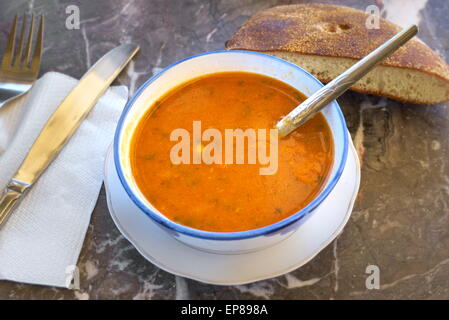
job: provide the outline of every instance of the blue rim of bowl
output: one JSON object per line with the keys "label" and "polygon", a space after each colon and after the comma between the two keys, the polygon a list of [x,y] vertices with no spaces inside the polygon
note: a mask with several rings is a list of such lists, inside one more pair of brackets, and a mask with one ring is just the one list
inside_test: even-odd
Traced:
{"label": "blue rim of bowl", "polygon": [[344,168],[347,159],[348,149],[348,134],[345,119],[337,101],[335,100],[331,103],[335,103],[337,112],[343,131],[343,153],[336,173],[334,177],[322,191],[308,205],[292,215],[276,223],[263,227],[246,231],[230,232],[215,232],[205,231],[184,226],[170,220],[162,215],[157,214],[145,205],[141,200],[136,197],[124,176],[120,161],[119,148],[119,143],[124,121],[129,111],[141,94],[147,87],[168,70],[177,65],[186,61],[199,57],[207,55],[223,53],[240,53],[258,55],[286,64],[305,74],[310,78],[321,86],[324,85],[310,73],[296,65],[280,58],[266,54],[258,52],[242,50],[218,50],[199,54],[185,58],[171,64],[150,78],[141,86],[127,103],[119,119],[114,138],[114,161],[117,172],[122,185],[133,202],[148,216],[158,223],[172,231],[197,238],[213,240],[238,240],[252,238],[271,234],[284,228],[303,218],[317,208],[321,203],[331,192],[340,178]]}

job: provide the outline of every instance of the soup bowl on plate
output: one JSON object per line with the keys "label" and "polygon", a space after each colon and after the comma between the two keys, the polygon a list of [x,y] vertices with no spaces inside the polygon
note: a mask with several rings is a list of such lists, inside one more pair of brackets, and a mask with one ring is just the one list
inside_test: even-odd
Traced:
{"label": "soup bowl on plate", "polygon": [[[144,194],[139,186],[132,167],[132,144],[134,135],[141,121],[159,104],[161,99],[169,92],[192,80],[209,75],[228,72],[242,72],[266,76],[280,81],[308,96],[323,86],[316,78],[296,65],[270,55],[255,52],[234,50],[236,51],[218,51],[197,55],[172,64],[151,78],[142,85],[127,104],[118,124],[113,145],[114,160],[118,176],[123,187],[135,207],[172,236],[185,244],[204,251],[222,254],[238,254],[259,250],[275,244],[287,238],[294,233],[305,220],[319,207],[322,202],[332,191],[339,179],[345,166],[348,150],[348,133],[343,115],[336,101],[332,102],[321,112],[328,125],[332,137],[333,149],[332,159],[327,178],[320,189],[308,203],[296,212],[281,220],[271,224],[249,230],[226,232],[221,232],[202,230],[185,225],[170,219],[156,208],[153,204]],[[252,214],[257,215],[257,211]]]}

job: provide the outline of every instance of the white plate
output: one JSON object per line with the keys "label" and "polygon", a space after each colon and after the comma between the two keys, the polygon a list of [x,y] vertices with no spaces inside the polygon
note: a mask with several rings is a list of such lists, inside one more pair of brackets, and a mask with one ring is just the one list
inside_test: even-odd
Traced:
{"label": "white plate", "polygon": [[222,285],[231,285],[244,284],[278,276],[289,272],[303,265],[312,259],[338,236],[350,217],[359,186],[360,180],[360,167],[358,157],[351,140],[349,150],[344,171],[334,189],[316,210],[298,229],[295,233],[285,240],[275,245],[260,251],[245,254],[229,255],[223,255],[204,252],[185,245],[175,239],[163,230],[144,213],[135,206],[120,183],[115,167],[111,148],[106,158],[105,167],[105,183],[108,207],[112,218],[120,231],[146,259],[167,272],[206,283]]}

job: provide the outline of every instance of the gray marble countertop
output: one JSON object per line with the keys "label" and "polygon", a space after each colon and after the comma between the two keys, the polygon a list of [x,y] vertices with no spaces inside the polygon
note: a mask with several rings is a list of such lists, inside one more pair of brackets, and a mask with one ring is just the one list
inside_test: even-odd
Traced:
{"label": "gray marble countertop", "polygon": [[[100,194],[78,263],[81,276],[81,289],[76,291],[0,281],[0,299],[234,299],[399,299],[420,298],[449,299],[449,104],[430,106],[406,104],[384,98],[348,92],[339,99],[362,164],[362,183],[352,216],[342,234],[305,266],[284,276],[247,285],[235,286],[213,286],[174,276],[159,269],[145,260],[119,232],[108,214],[104,190]],[[108,50],[123,42],[132,41],[142,46],[139,56],[120,77],[119,82],[128,85],[132,92],[153,74],[174,61],[202,52],[222,49],[227,38],[256,11],[276,5],[296,2],[285,0],[201,0],[179,1],[172,0],[48,1],[0,0],[0,51],[2,53],[12,17],[16,13],[45,13],[47,20],[46,37],[42,72],[57,71],[79,78],[92,63]],[[383,16],[399,24],[418,23],[421,38],[449,63],[449,2],[445,0],[385,1],[336,0],[319,2],[343,4],[363,10],[372,3],[383,7]],[[66,7],[75,3],[80,8],[81,24],[78,30],[65,29]],[[365,285],[367,265],[377,265],[380,270],[380,290],[367,290]]]}

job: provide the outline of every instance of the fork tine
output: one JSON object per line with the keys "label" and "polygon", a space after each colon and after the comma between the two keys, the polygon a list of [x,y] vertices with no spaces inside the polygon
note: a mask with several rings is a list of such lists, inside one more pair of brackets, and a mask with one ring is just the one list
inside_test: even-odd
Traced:
{"label": "fork tine", "polygon": [[17,53],[14,58],[13,65],[16,67],[20,66],[22,59],[23,52],[25,44],[25,40],[26,24],[26,16],[24,13],[22,24],[22,28],[20,37],[19,42],[19,47]]}
{"label": "fork tine", "polygon": [[31,63],[31,70],[32,72],[37,74],[39,71],[43,46],[44,25],[44,17],[45,16],[41,15],[40,23],[39,25],[38,36],[36,42],[35,48]]}
{"label": "fork tine", "polygon": [[32,46],[34,30],[35,22],[35,17],[32,13],[31,22],[29,34],[27,46],[26,51],[25,50],[26,55],[23,61],[23,64],[27,66],[30,64],[30,59],[32,51]]}
{"label": "fork tine", "polygon": [[12,27],[9,36],[7,46],[4,53],[2,61],[2,68],[6,68],[11,66],[12,64],[12,60],[14,56],[15,41],[17,25],[18,20],[18,16],[16,15],[14,19]]}

